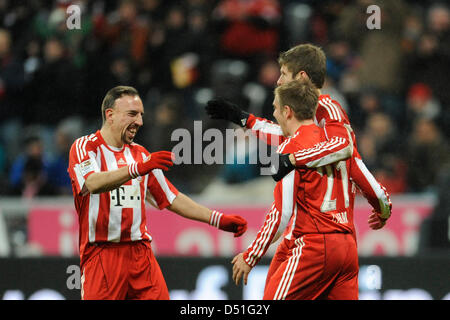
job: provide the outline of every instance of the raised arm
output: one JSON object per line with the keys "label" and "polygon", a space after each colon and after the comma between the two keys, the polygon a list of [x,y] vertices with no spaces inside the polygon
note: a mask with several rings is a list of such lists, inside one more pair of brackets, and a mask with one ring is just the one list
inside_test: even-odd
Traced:
{"label": "raised arm", "polygon": [[149,155],[146,159],[118,169],[109,171],[97,172],[93,171],[89,174],[86,177],[85,183],[83,188],[84,192],[99,193],[107,192],[115,189],[131,179],[146,175],[151,171],[155,169],[161,169],[167,171],[169,166],[173,166],[173,153],[166,151],[162,151],[158,152],[155,152]]}
{"label": "raised arm", "polygon": [[68,172],[74,184],[77,193],[83,195],[89,193],[98,193],[107,192],[115,189],[131,179],[147,174],[154,169],[168,170],[169,167],[173,165],[173,153],[166,151],[155,152],[151,154],[143,160],[115,170],[105,171],[100,171],[99,165],[96,160],[97,156],[98,141],[94,135],[80,137],[73,144],[69,153],[69,161]]}
{"label": "raised arm", "polygon": [[259,138],[271,145],[277,146],[286,139],[283,135],[283,133],[279,125],[267,119],[258,117],[242,110],[240,107],[233,103],[224,99],[216,99],[208,101],[205,110],[211,119],[221,119],[230,121],[244,128],[248,128]]}

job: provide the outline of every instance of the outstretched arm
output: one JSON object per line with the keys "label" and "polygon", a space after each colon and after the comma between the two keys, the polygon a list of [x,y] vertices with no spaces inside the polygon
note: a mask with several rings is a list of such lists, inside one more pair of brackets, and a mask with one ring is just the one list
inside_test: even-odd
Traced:
{"label": "outstretched arm", "polygon": [[215,210],[212,210],[196,202],[184,194],[180,192],[173,201],[167,208],[171,211],[185,218],[202,222],[207,223],[224,231],[233,232],[235,237],[238,237],[245,233],[247,226],[247,221],[242,217],[235,215],[227,215]]}
{"label": "outstretched arm", "polygon": [[[327,134],[326,140],[310,148],[304,149],[300,149],[289,155],[279,153],[279,167],[275,169],[273,177],[275,181],[279,181],[288,173],[296,167],[299,168],[304,167],[313,168],[329,164],[349,158],[352,154],[353,148],[353,143],[350,125],[344,124],[345,116],[337,117],[338,111],[319,106],[316,112],[324,119],[325,125],[324,129]],[[287,139],[284,135],[279,125],[267,119],[258,117],[254,115],[241,110],[239,106],[229,101],[222,99],[209,100],[205,109],[211,119],[222,119],[230,121],[242,127],[248,128],[260,139],[271,145],[277,146]]]}
{"label": "outstretched arm", "polygon": [[382,228],[391,215],[392,205],[389,194],[384,186],[379,183],[367,168],[362,160],[357,157],[353,157],[350,172],[350,177],[373,208],[372,214],[369,217],[368,221],[370,228],[376,230]]}
{"label": "outstretched arm", "polygon": [[277,146],[287,138],[283,136],[282,130],[279,125],[267,119],[257,117],[254,115],[244,111],[238,106],[231,102],[221,98],[208,101],[205,110],[211,119],[221,119],[230,121],[244,128],[248,128],[259,138],[271,145]]}

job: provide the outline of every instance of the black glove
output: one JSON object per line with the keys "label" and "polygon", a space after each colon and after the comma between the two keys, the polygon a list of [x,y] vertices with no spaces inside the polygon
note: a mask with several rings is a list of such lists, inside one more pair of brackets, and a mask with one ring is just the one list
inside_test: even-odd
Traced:
{"label": "black glove", "polygon": [[278,169],[276,166],[272,166],[272,172],[276,172],[272,175],[272,177],[277,183],[279,181],[290,172],[296,168],[292,164],[289,158],[289,154],[279,154]]}
{"label": "black glove", "polygon": [[204,108],[211,119],[224,119],[232,122],[243,127],[245,127],[250,114],[240,109],[237,105],[226,100],[222,98],[216,98],[218,99],[209,100]]}

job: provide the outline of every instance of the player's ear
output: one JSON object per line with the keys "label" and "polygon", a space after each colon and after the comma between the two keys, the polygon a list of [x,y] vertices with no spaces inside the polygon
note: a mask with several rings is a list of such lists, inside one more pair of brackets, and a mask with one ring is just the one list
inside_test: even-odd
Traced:
{"label": "player's ear", "polygon": [[304,71],[302,71],[304,70],[300,71],[296,74],[295,78],[296,80],[309,79],[309,78],[308,74]]}
{"label": "player's ear", "polygon": [[284,105],[283,107],[284,113],[287,119],[291,118],[292,117],[294,113],[291,107],[287,105]]}
{"label": "player's ear", "polygon": [[107,123],[109,119],[110,119],[114,112],[114,109],[112,108],[107,108],[105,111],[105,119]]}

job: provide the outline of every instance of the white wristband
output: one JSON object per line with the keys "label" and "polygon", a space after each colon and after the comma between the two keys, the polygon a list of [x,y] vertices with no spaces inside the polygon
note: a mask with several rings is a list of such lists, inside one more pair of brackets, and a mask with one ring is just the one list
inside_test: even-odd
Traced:
{"label": "white wristband", "polygon": [[137,164],[136,162],[128,166],[128,170],[129,174],[133,180],[134,179],[137,178],[139,175],[137,168]]}
{"label": "white wristband", "polygon": [[210,219],[209,224],[218,228],[219,228],[220,222],[220,220],[223,214],[215,210],[213,210]]}

